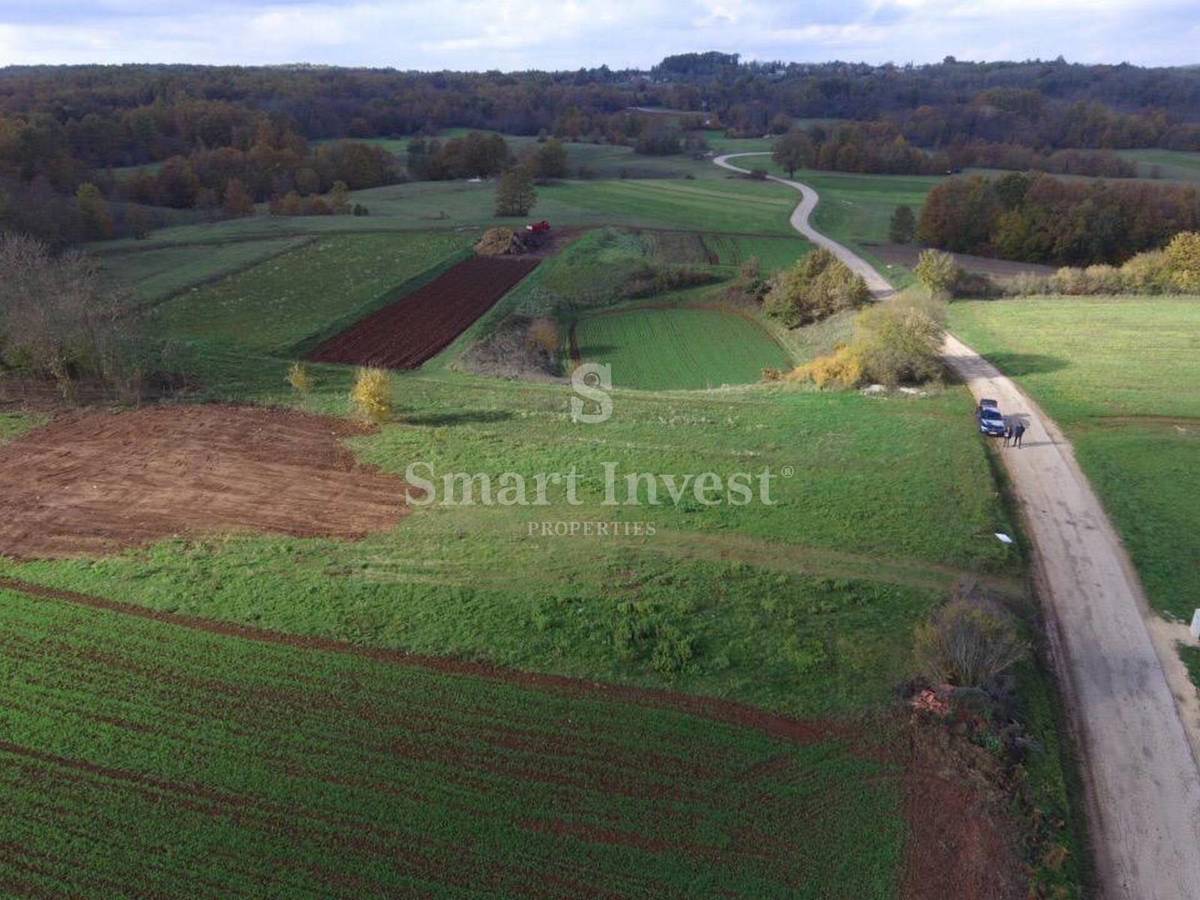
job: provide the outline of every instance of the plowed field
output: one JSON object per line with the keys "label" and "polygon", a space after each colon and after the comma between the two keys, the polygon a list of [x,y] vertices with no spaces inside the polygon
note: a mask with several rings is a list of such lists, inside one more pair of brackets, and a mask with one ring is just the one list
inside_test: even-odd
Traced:
{"label": "plowed field", "polygon": [[310,356],[313,361],[375,366],[394,369],[416,368],[446,347],[531,271],[540,261],[535,258],[512,259],[473,257],[455,266],[424,286],[361,320],[350,328],[320,345]]}
{"label": "plowed field", "polygon": [[339,439],[363,431],[348,421],[274,409],[207,405],[149,407],[127,413],[88,413],[65,416],[0,447],[0,555],[33,558],[109,552],[176,535],[239,531],[258,531],[299,536],[329,536],[351,539],[392,527],[406,511],[404,482],[358,462]]}

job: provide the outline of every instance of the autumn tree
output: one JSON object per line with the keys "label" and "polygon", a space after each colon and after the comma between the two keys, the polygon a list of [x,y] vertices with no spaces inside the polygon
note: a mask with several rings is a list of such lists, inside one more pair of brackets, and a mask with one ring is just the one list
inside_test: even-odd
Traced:
{"label": "autumn tree", "polygon": [[549,179],[564,178],[568,175],[568,155],[565,146],[558,139],[550,139],[540,146],[534,158],[536,162],[537,177]]}
{"label": "autumn tree", "polygon": [[495,197],[495,215],[502,217],[519,217],[528,215],[537,202],[537,196],[532,177],[526,167],[520,166],[512,168],[502,176],[497,187]]}
{"label": "autumn tree", "polygon": [[899,244],[909,244],[915,239],[916,221],[912,208],[906,205],[900,205],[894,211],[889,222],[889,238],[891,242]]}
{"label": "autumn tree", "polygon": [[0,363],[53,379],[64,399],[74,401],[77,381],[82,377],[99,378],[126,396],[136,391],[145,357],[136,306],[104,277],[93,258],[74,251],[53,255],[45,244],[23,235],[0,236]]}
{"label": "autumn tree", "polygon": [[224,190],[223,205],[224,212],[231,217],[240,217],[253,215],[255,211],[254,201],[241,180],[237,178],[231,178],[227,183]]}
{"label": "autumn tree", "polygon": [[345,215],[351,212],[350,192],[346,183],[340,180],[335,182],[331,189],[328,200],[333,213],[336,215]]}
{"label": "autumn tree", "polygon": [[89,182],[80,185],[76,193],[76,201],[86,236],[96,241],[113,237],[113,221],[108,204],[98,188]]}
{"label": "autumn tree", "polygon": [[792,129],[775,141],[772,151],[772,159],[779,166],[788,172],[789,177],[793,177],[796,170],[802,168],[810,167],[813,163],[814,151],[813,142],[805,132],[797,129]]}

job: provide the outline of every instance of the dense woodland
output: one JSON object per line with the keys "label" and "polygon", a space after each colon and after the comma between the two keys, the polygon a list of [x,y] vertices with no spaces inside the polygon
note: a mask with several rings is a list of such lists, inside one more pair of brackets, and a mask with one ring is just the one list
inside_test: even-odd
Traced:
{"label": "dense woodland", "polygon": [[947,250],[1025,261],[1066,265],[1113,264],[1123,262],[1137,253],[1165,246],[1179,232],[1200,230],[1200,192],[1193,186],[1111,181],[1068,181],[1043,174],[1012,173],[991,180],[979,176],[950,178],[935,187],[927,197],[917,226],[920,241]]}
{"label": "dense woodland", "polygon": [[[589,69],[571,72],[465,73],[307,67],[91,66],[0,69],[0,225],[63,243],[96,237],[142,233],[174,210],[196,210],[205,215],[240,214],[248,203],[323,195],[340,181],[352,190],[412,178],[446,178],[493,174],[520,161],[498,144],[437,141],[435,134],[448,127],[626,144],[645,154],[701,152],[705,127],[738,136],[805,134],[809,166],[861,172],[940,173],[969,165],[1119,177],[1132,175],[1130,165],[1105,150],[1133,147],[1200,149],[1200,70],[1075,65],[1064,62],[972,63],[949,60],[932,66],[742,63],[735,54],[701,53],[670,57],[648,71]],[[413,147],[403,160],[355,140],[381,136],[410,138]],[[852,120],[840,127],[796,129],[797,121],[816,118]],[[562,170],[556,159],[523,162],[544,178]],[[638,106],[681,111],[673,121],[636,112]],[[148,166],[138,173],[112,171],[129,166]]]}

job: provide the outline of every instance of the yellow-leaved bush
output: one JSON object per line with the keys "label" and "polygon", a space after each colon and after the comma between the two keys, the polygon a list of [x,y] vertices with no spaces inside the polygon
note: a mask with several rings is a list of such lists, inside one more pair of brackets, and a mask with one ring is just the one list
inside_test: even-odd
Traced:
{"label": "yellow-leaved bush", "polygon": [[392,412],[392,388],[390,376],[387,371],[377,368],[360,368],[357,373],[356,380],[350,396],[354,411],[361,417],[377,424],[388,420]]}

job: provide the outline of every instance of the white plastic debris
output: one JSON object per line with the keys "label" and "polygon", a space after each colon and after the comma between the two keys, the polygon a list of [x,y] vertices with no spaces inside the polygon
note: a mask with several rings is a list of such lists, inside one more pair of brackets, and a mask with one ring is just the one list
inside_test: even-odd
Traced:
{"label": "white plastic debris", "polygon": [[994,533],[996,538],[1003,543],[1007,545],[1010,545],[1014,543],[1014,539],[1010,536],[1004,533]]}

